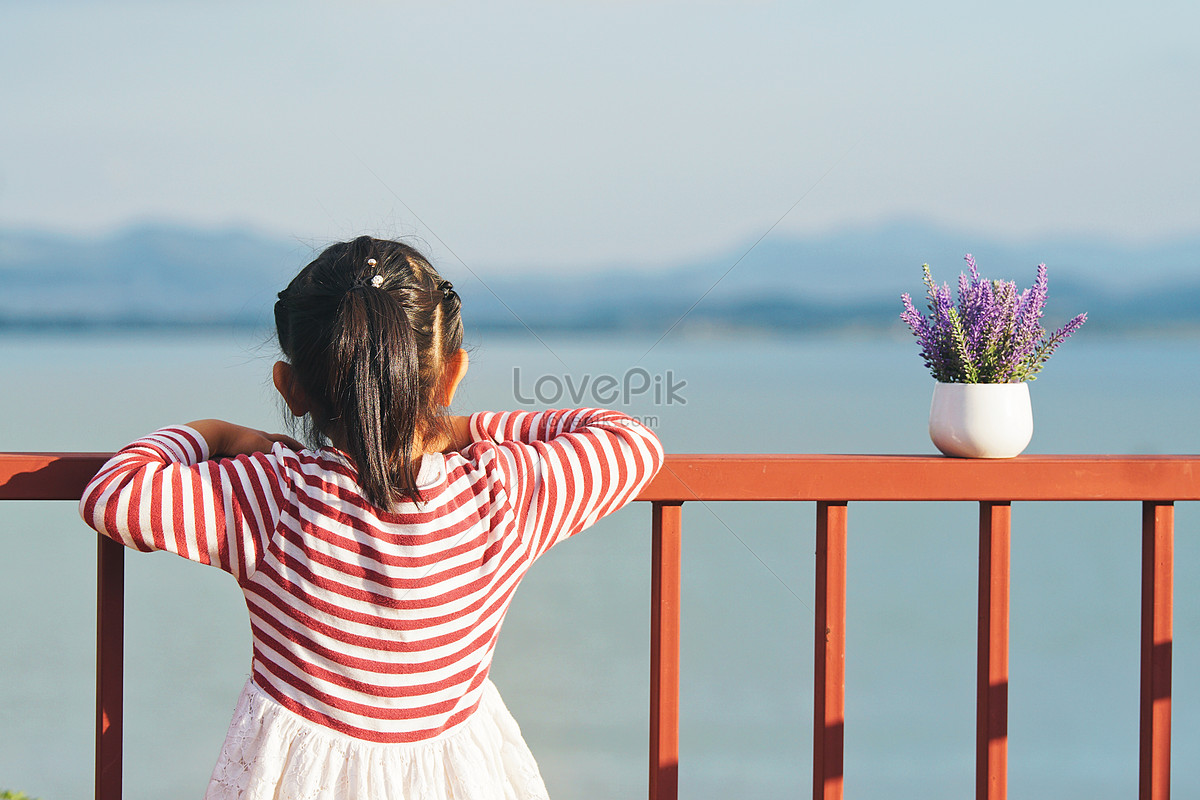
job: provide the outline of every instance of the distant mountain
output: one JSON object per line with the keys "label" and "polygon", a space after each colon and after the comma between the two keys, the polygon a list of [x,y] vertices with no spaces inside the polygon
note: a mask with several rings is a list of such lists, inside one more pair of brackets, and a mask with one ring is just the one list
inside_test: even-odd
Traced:
{"label": "distant mountain", "polygon": [[7,231],[0,234],[0,325],[258,325],[269,319],[271,296],[294,274],[296,262],[303,263],[311,248],[239,230],[212,231],[174,226],[135,227],[110,236],[90,238]]}
{"label": "distant mountain", "polygon": [[1032,284],[1038,263],[1047,263],[1051,283],[1045,323],[1053,328],[1082,311],[1088,311],[1091,330],[1200,328],[1200,238],[1136,247],[1066,239],[1009,244],[917,223],[895,223],[805,238],[772,237],[750,250],[750,243],[705,259],[652,270],[621,267],[575,275],[561,272],[516,277],[480,275],[488,289],[474,298],[471,317],[490,326],[641,330],[660,331],[682,317],[679,328],[710,331],[737,328],[765,328],[790,331],[899,327],[900,295],[909,291],[920,308],[924,306],[921,264],[930,263],[935,279],[954,285],[965,266],[962,256],[971,251],[986,277],[1016,281],[1021,288]]}
{"label": "distant mountain", "polygon": [[[1050,327],[1085,309],[1092,329],[1200,329],[1200,238],[1137,247],[1066,239],[1008,244],[916,223],[893,223],[805,238],[770,237],[751,249],[750,243],[694,262],[650,268],[615,267],[577,272],[515,273],[497,266],[475,265],[472,270],[449,259],[438,264],[462,295],[469,325],[480,329],[612,331],[662,331],[679,318],[681,331],[715,331],[750,328],[795,331],[898,327],[899,295],[908,290],[921,305],[920,264],[929,262],[936,278],[953,284],[962,268],[962,254],[973,251],[985,276],[1030,284],[1039,261],[1049,263],[1051,288],[1046,320]],[[0,232],[0,328],[239,326],[268,326],[274,295],[324,244],[290,241],[241,230],[213,230],[161,225],[136,227],[106,237],[73,237],[15,231]]]}

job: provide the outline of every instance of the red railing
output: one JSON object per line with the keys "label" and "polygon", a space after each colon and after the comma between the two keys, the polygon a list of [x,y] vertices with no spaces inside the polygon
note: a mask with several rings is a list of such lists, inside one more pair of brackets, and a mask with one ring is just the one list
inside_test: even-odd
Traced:
{"label": "red railing", "polygon": [[[683,504],[690,501],[805,501],[817,504],[813,769],[813,798],[842,798],[845,677],[846,542],[850,503],[865,501],[978,501],[980,520],[976,796],[990,800],[1007,797],[1007,750],[1010,503],[1030,501],[1140,501],[1143,535],[1139,795],[1144,800],[1164,800],[1170,795],[1170,731],[1174,502],[1200,500],[1200,456],[1030,456],[996,461],[907,456],[713,455],[669,457],[662,471],[637,499],[652,502],[652,559],[649,793],[651,800],[675,800],[678,784],[679,627]],[[96,798],[118,800],[121,795],[121,724],[123,636],[123,547],[100,536],[98,562]],[[0,499],[72,500],[106,457],[98,454],[0,454]]]}

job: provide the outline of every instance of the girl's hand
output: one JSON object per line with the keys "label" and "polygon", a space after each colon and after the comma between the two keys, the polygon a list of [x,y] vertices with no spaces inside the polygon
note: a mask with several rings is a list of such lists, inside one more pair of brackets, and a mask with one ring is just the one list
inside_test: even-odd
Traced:
{"label": "girl's hand", "polygon": [[226,457],[270,451],[274,443],[281,442],[298,451],[304,446],[288,435],[271,433],[249,428],[220,420],[209,419],[191,422],[187,425],[197,431],[205,440],[212,458]]}

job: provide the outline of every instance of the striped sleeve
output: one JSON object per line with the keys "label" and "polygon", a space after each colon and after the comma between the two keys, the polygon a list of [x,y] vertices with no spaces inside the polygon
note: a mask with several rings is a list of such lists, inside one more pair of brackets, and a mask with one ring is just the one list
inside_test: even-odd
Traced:
{"label": "striped sleeve", "polygon": [[89,526],[126,546],[144,551],[164,550],[204,564],[214,565],[243,581],[252,575],[278,521],[284,492],[278,455],[262,453],[217,461],[208,460],[207,444],[201,434],[186,426],[164,428],[123,448],[99,471],[86,488],[80,502],[80,514]]}
{"label": "striped sleeve", "polygon": [[494,446],[505,490],[518,517],[518,523],[536,557],[563,538],[575,534],[631,501],[656,473],[663,462],[663,449],[654,434],[635,420],[619,412],[599,409],[571,409],[536,412],[483,412],[472,415],[470,422],[473,440]]}

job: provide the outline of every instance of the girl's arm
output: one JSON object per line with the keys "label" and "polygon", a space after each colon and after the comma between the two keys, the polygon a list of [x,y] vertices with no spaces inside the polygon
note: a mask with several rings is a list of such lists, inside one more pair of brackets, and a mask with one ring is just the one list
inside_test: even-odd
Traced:
{"label": "girl's arm", "polygon": [[[103,534],[127,546],[145,551],[164,550],[228,571],[241,581],[251,576],[278,521],[284,497],[281,453],[267,454],[260,450],[288,439],[213,420],[205,420],[190,426],[166,427],[123,448],[92,479],[81,498],[80,511],[84,521]],[[209,460],[214,451],[238,456],[220,461]]]}
{"label": "girl's arm", "polygon": [[270,452],[275,442],[282,442],[297,451],[303,449],[302,445],[291,437],[281,434],[274,434],[215,419],[188,422],[187,426],[200,434],[206,441],[210,458],[227,457]]}
{"label": "girl's arm", "polygon": [[[495,460],[503,476],[505,489],[537,556],[561,539],[578,532],[632,500],[657,472],[663,461],[662,445],[650,430],[621,412],[599,409],[571,409],[536,412],[476,413],[468,419],[473,441],[493,444],[500,457]],[[471,451],[483,464],[488,455],[485,449]]]}

